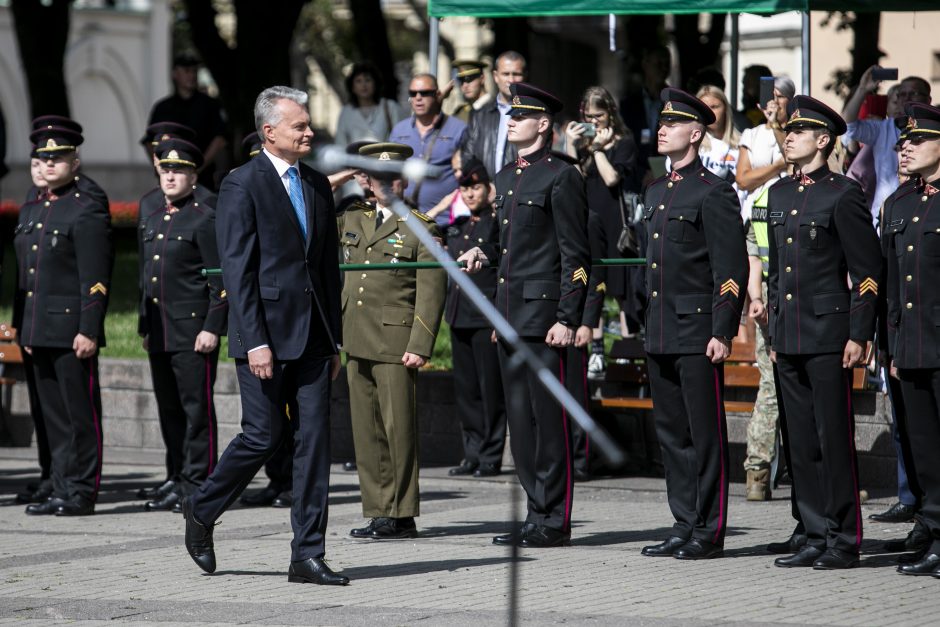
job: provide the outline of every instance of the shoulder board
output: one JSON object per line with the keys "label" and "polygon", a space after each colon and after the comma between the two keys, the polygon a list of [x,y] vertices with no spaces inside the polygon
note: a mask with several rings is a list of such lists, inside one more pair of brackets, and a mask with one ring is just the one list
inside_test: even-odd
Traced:
{"label": "shoulder board", "polygon": [[844,189],[853,184],[858,185],[857,182],[843,175],[835,173],[832,173],[823,180],[825,182],[839,189]]}
{"label": "shoulder board", "polygon": [[357,210],[362,211],[368,211],[373,210],[376,208],[364,200],[357,200],[349,204],[346,208],[346,213]]}
{"label": "shoulder board", "polygon": [[429,217],[425,214],[418,211],[419,210],[412,209],[410,212],[425,222],[430,223],[434,223],[435,221],[434,219]]}
{"label": "shoulder board", "polygon": [[913,184],[909,185],[906,183],[897,189],[889,198],[893,197],[896,200],[909,196],[916,193],[917,189]]}
{"label": "shoulder board", "polygon": [[711,171],[703,167],[701,171],[696,175],[698,176],[693,177],[706,184],[711,185],[722,180],[711,172]]}

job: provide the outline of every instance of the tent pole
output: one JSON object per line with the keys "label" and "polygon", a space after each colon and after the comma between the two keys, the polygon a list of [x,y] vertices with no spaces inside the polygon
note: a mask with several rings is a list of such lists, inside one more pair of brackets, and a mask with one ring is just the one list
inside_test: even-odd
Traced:
{"label": "tent pole", "polygon": [[730,46],[730,100],[732,109],[738,108],[739,72],[739,14],[733,12],[730,16],[731,25]]}
{"label": "tent pole", "polygon": [[435,17],[431,17],[429,23],[429,73],[435,77],[438,75],[439,37],[440,18]]}
{"label": "tent pole", "polygon": [[802,79],[802,89],[801,93],[805,95],[810,95],[811,88],[810,75],[810,63],[811,49],[810,32],[811,28],[810,13],[808,10],[802,12],[801,53]]}

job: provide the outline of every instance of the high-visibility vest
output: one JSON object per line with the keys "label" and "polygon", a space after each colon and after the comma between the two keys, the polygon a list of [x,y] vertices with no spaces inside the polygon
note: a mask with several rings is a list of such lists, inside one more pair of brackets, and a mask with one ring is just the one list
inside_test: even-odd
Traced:
{"label": "high-visibility vest", "polygon": [[754,231],[762,266],[762,272],[765,280],[767,278],[769,270],[769,241],[767,228],[768,216],[768,205],[769,190],[770,186],[766,186],[755,199],[752,206],[751,215],[751,221]]}

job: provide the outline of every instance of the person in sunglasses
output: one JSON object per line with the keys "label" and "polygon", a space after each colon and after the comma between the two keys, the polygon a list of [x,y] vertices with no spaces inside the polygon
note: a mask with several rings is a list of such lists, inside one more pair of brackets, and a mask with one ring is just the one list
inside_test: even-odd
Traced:
{"label": "person in sunglasses", "polygon": [[[487,64],[481,61],[473,60],[455,60],[453,64],[455,75],[454,82],[459,88],[464,101],[453,110],[452,115],[467,123],[475,111],[479,110],[492,99],[486,91],[486,85],[484,74]],[[452,88],[454,84],[448,86]]]}

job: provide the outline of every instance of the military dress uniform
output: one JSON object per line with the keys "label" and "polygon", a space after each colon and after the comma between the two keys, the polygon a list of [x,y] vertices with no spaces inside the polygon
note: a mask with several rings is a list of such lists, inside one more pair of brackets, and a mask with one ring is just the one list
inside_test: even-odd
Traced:
{"label": "military dress uniform", "polygon": [[[655,423],[666,473],[667,497],[675,521],[669,539],[662,546],[643,549],[646,555],[673,555],[687,559],[719,557],[727,529],[729,470],[728,438],[723,396],[724,382],[723,364],[710,361],[705,352],[712,337],[729,341],[737,335],[748,272],[744,234],[737,197],[731,185],[705,168],[697,156],[693,161],[652,182],[646,191],[644,220],[648,234],[646,295],[647,300],[645,349],[649,357],[648,365]],[[701,101],[682,91],[667,88],[662,91],[662,121],[712,123],[715,115]]]}
{"label": "military dress uniform", "polygon": [[[842,367],[843,352],[850,339],[864,346],[874,335],[878,288],[882,272],[880,247],[859,184],[823,166],[811,172],[800,172],[772,186],[768,204],[770,337],[777,359],[777,371],[790,443],[790,465],[798,506],[807,537],[806,547],[795,557],[778,559],[778,565],[841,569],[856,564],[862,533],[852,399],[852,371]],[[800,128],[828,130],[833,140],[845,130],[845,123],[834,111],[810,97],[798,96],[791,101],[787,133]]]}
{"label": "military dress uniform", "polygon": [[[96,340],[99,348],[105,346],[104,319],[107,308],[113,258],[109,213],[104,205],[91,195],[83,194],[74,180],[61,187],[49,191],[31,204],[26,213],[28,220],[17,227],[15,243],[19,268],[18,287],[23,293],[22,320],[19,332],[21,345],[32,348],[32,362],[52,457],[53,496],[49,501],[27,507],[27,513],[70,515],[93,513],[100,485],[102,453],[101,405],[97,355],[82,359],[77,358],[71,346],[79,333]],[[81,134],[69,128],[53,127],[35,131],[31,136],[40,157],[73,152],[82,141]]]}
{"label": "military dress uniform", "polygon": [[[80,138],[83,131],[82,125],[69,118],[57,115],[46,115],[35,118],[31,123],[33,136],[37,136],[42,131],[48,131],[54,129],[64,129],[75,132]],[[104,206],[105,210],[109,210],[109,199],[101,187],[93,179],[80,172],[74,178],[77,190],[86,197],[90,197]],[[27,201],[37,200],[43,191],[32,185],[27,194]],[[47,155],[51,153],[45,152],[41,154]],[[42,158],[37,152],[36,156]]]}
{"label": "military dress uniform", "polygon": [[[140,276],[141,294],[138,331],[146,340],[161,428],[167,449],[168,475],[177,485],[171,493],[147,504],[150,510],[169,509],[204,481],[215,465],[218,453],[216,416],[213,400],[213,390],[219,353],[218,347],[210,353],[199,353],[194,350],[197,335],[204,331],[220,336],[226,333],[228,306],[220,276],[202,277],[202,269],[220,267],[216,241],[214,208],[191,194],[169,204],[164,197],[163,210],[153,211],[141,219],[138,231],[141,256]],[[170,139],[160,143],[156,149],[162,167],[196,168],[201,162],[201,152],[187,141]]]}
{"label": "military dress uniform", "polygon": [[[498,247],[480,246],[492,266],[498,264],[496,307],[542,364],[565,385],[569,350],[546,345],[547,333],[557,322],[575,330],[581,322],[591,264],[586,228],[587,210],[584,182],[576,168],[552,155],[549,146],[544,146],[504,167],[495,178],[497,215],[500,230]],[[519,543],[524,546],[555,546],[569,542],[573,494],[573,463],[570,422],[566,411],[546,392],[537,375],[511,353],[510,347],[500,341],[499,355],[508,415],[511,449],[519,481],[527,494],[527,512],[522,532],[494,538],[496,544]],[[563,106],[556,97],[526,83],[513,84],[511,116],[539,113],[556,114]]]}
{"label": "military dress uniform", "polygon": [[[486,63],[476,60],[463,60],[459,59],[454,61],[453,66],[456,73],[455,80],[456,83],[462,83],[472,81],[482,77],[483,73],[487,66]],[[464,101],[450,114],[468,124],[474,110],[474,103]],[[485,96],[481,94],[481,98]]]}
{"label": "military dress uniform", "polygon": [[[413,537],[416,533],[413,518],[420,514],[419,506],[416,393],[417,369],[405,367],[400,361],[406,352],[430,359],[440,323],[446,292],[446,275],[441,269],[346,271],[342,295],[344,350],[347,354],[347,372],[355,452],[364,516],[373,519],[368,527],[353,532],[354,537],[373,538],[377,528],[387,529],[398,537]],[[340,239],[345,263],[359,264],[433,261],[432,255],[415,236],[414,229],[424,229],[438,237],[438,231],[433,221],[414,210],[405,220],[386,209],[361,202],[350,206],[340,220]],[[385,159],[404,159],[412,153],[410,148],[401,144],[386,143],[369,145],[360,149],[360,154]]]}
{"label": "military dress uniform", "polygon": [[[473,473],[477,476],[490,476],[500,473],[506,434],[505,402],[496,343],[492,342],[492,325],[462,293],[457,283],[450,283],[444,316],[451,329],[451,338],[456,408],[461,427],[464,455],[463,463],[449,472],[453,475]],[[447,231],[447,247],[453,257],[457,258],[474,247],[482,245],[496,245],[499,231],[496,214],[492,207],[484,206],[475,214],[459,218]],[[495,299],[497,283],[497,268],[489,267],[469,277],[491,302]],[[490,182],[484,165],[474,160],[464,165],[462,178],[458,181],[461,186]]]}
{"label": "military dress uniform", "polygon": [[[889,349],[900,378],[907,418],[906,425],[917,480],[923,491],[920,521],[929,531],[930,541],[914,556],[919,561],[899,566],[899,572],[912,575],[933,574],[940,577],[940,464],[937,460],[937,452],[940,448],[940,292],[935,285],[940,271],[940,178],[928,181],[918,180],[899,189],[885,201],[883,243],[887,267],[887,318]],[[916,141],[940,141],[940,109],[920,104],[908,105],[907,113],[910,117],[909,138]]]}

